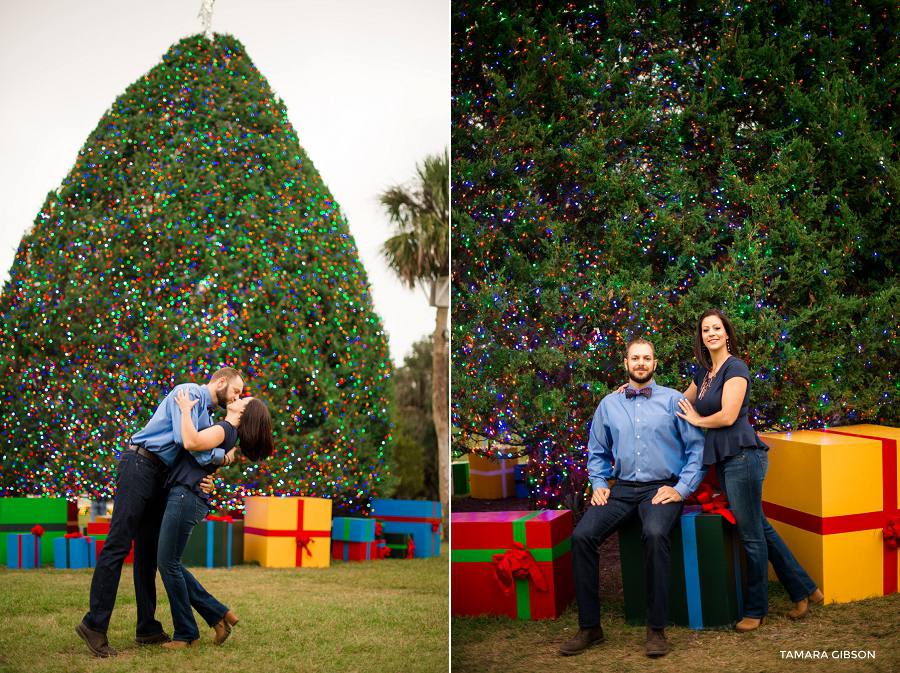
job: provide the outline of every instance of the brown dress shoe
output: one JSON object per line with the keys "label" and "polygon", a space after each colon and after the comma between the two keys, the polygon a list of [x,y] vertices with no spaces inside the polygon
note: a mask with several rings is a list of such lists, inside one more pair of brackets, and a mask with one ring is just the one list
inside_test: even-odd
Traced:
{"label": "brown dress shoe", "polygon": [[603,643],[605,639],[601,624],[590,628],[580,628],[575,637],[561,645],[558,650],[560,654],[568,656],[580,654],[585,650],[594,645]]}
{"label": "brown dress shoe", "polygon": [[646,655],[652,657],[658,657],[666,655],[670,651],[664,629],[652,629],[648,624],[647,629],[647,638],[645,648]]}
{"label": "brown dress shoe", "polygon": [[796,603],[794,608],[787,614],[791,619],[796,620],[805,616],[808,612],[811,603],[819,603],[824,600],[824,596],[820,589],[817,588],[814,592],[807,597]]}
{"label": "brown dress shoe", "polygon": [[758,629],[761,626],[765,625],[768,616],[763,616],[762,619],[745,617],[734,626],[736,631],[743,633]]}
{"label": "brown dress shoe", "polygon": [[118,652],[109,646],[106,634],[94,631],[86,627],[83,621],[75,627],[76,633],[84,640],[92,654],[99,657],[105,658],[117,656]]}
{"label": "brown dress shoe", "polygon": [[169,642],[172,640],[170,636],[164,632],[161,632],[152,636],[138,636],[135,640],[136,644],[140,646],[162,644]]}
{"label": "brown dress shoe", "polygon": [[172,641],[161,644],[163,648],[173,650],[177,649],[194,648],[199,648],[199,639],[196,639],[190,642],[182,641]]}

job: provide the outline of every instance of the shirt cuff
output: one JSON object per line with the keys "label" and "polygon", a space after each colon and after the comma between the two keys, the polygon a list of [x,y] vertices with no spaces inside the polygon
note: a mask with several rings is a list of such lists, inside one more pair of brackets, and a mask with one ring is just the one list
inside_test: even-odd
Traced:
{"label": "shirt cuff", "polygon": [[595,491],[601,488],[605,489],[609,488],[607,480],[602,478],[598,478],[596,479],[592,479],[591,482],[593,490]]}
{"label": "shirt cuff", "polygon": [[212,450],[212,457],[210,462],[216,465],[221,466],[224,461],[225,453],[224,449],[216,448]]}
{"label": "shirt cuff", "polygon": [[673,488],[682,496],[682,500],[686,500],[690,495],[692,491],[691,491],[684,482],[678,482]]}

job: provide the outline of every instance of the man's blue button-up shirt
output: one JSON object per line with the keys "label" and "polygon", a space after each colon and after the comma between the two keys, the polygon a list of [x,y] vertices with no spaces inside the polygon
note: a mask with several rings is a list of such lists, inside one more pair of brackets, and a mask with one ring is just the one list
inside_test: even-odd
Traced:
{"label": "man's blue button-up shirt", "polygon": [[624,393],[612,393],[602,399],[593,417],[588,444],[588,470],[593,489],[608,488],[609,478],[641,482],[675,478],[679,481],[674,487],[684,499],[698,487],[706,471],[702,465],[704,438],[702,431],[676,415],[678,400],[685,398],[680,392],[651,382],[647,385],[652,388],[651,398],[636,396],[629,400]]}
{"label": "man's blue button-up shirt", "polygon": [[[181,428],[181,410],[175,399],[180,390],[185,389],[190,399],[197,399],[201,401],[191,409],[192,419],[196,428],[200,431],[212,425],[209,409],[213,404],[208,386],[192,383],[178,385],[167,395],[145,427],[132,436],[131,443],[142,446],[147,450],[157,453],[161,460],[170,467],[174,464],[179,452],[184,449]],[[219,448],[202,451],[192,451],[191,454],[199,465],[223,463],[225,451]]]}

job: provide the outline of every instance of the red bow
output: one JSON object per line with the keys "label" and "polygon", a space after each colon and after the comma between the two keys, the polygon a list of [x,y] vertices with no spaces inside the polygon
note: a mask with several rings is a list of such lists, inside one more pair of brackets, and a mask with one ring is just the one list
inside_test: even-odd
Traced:
{"label": "red bow", "polygon": [[377,554],[379,559],[384,559],[388,557],[390,552],[390,548],[386,546],[379,546],[376,548]]}
{"label": "red bow", "polygon": [[41,537],[44,533],[45,532],[43,528],[38,524],[31,529],[31,533],[39,537]]}
{"label": "red bow", "polygon": [[900,518],[896,517],[892,517],[885,525],[883,529],[884,542],[889,549],[896,550],[900,544]]}
{"label": "red bow", "polygon": [[375,536],[380,538],[383,534],[383,525],[380,521],[376,521],[375,524]]}
{"label": "red bow", "polygon": [[414,558],[414,551],[415,547],[414,542],[412,535],[410,535],[408,539],[407,551],[406,558]]}
{"label": "red bow", "polygon": [[222,521],[229,522],[233,523],[233,519],[231,515],[219,516],[215,516],[209,515],[211,516],[207,516],[205,520],[210,521]]}
{"label": "red bow", "polygon": [[312,556],[311,550],[310,550],[308,545],[314,541],[310,536],[305,534],[300,534],[297,539],[297,547],[305,550],[308,556]]}
{"label": "red bow", "polygon": [[432,533],[434,533],[438,532],[440,525],[439,523],[432,523],[431,525],[431,529]]}
{"label": "red bow", "polygon": [[547,591],[548,587],[539,567],[531,554],[521,542],[513,542],[514,546],[503,554],[496,554],[492,556],[494,567],[494,577],[506,596],[513,590],[515,579],[526,579],[530,576],[539,591]]}
{"label": "red bow", "polygon": [[712,487],[703,482],[696,491],[685,500],[685,504],[697,505],[701,505],[703,510],[721,515],[732,524],[736,523],[734,516],[729,508],[727,499],[724,494],[715,495]]}
{"label": "red bow", "polygon": [[79,532],[75,532],[73,533],[68,533],[63,536],[64,538],[68,539],[79,538],[83,537],[81,533]]}

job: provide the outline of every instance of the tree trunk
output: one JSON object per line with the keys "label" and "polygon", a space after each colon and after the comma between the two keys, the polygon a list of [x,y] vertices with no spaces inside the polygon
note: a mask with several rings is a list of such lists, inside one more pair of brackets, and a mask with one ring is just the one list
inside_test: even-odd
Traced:
{"label": "tree trunk", "polygon": [[448,537],[450,478],[449,390],[448,384],[449,376],[448,348],[449,334],[447,326],[449,308],[445,307],[438,307],[436,325],[433,341],[432,405],[434,422],[438,443],[438,484],[442,515],[443,532],[442,539],[446,541]]}

